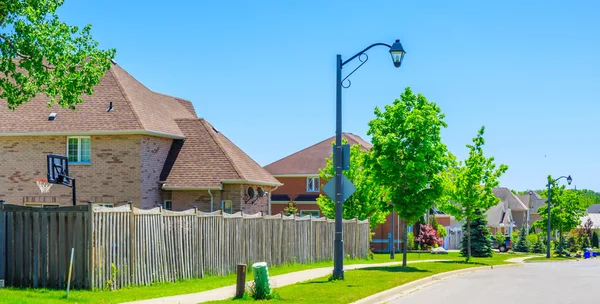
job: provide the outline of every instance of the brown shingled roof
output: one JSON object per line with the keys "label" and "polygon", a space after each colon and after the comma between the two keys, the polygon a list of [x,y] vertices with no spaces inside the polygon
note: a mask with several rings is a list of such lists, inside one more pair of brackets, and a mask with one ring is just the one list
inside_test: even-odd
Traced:
{"label": "brown shingled roof", "polygon": [[[271,175],[279,175],[300,174],[315,175],[319,173],[319,169],[324,168],[326,164],[326,158],[330,157],[332,152],[332,144],[335,140],[335,136],[334,136],[320,142],[272,163],[264,167]],[[354,145],[358,144],[366,150],[370,149],[372,145],[357,135],[350,133],[343,133],[343,138],[348,140],[349,145]]]}
{"label": "brown shingled roof", "polygon": [[[173,97],[152,92],[125,71],[119,66],[115,64],[111,68],[94,88],[94,92],[91,96],[83,95],[83,103],[76,106],[77,110],[64,109],[59,106],[47,107],[48,98],[41,94],[29,102],[23,104],[14,111],[7,109],[6,100],[0,100],[0,135],[58,133],[72,133],[126,131],[148,131],[164,133],[171,136],[178,137],[183,136],[173,119],[180,118],[196,118],[195,112],[189,111],[188,107]],[[53,122],[48,120],[48,115],[53,112],[58,114]],[[111,101],[115,110],[110,112],[106,111]]]}
{"label": "brown shingled roof", "polygon": [[205,119],[176,119],[177,124],[186,137],[185,142],[164,185],[165,189],[190,188],[221,188],[222,182],[243,182],[248,181],[255,184],[280,185],[282,184],[278,181],[221,133],[216,131]]}

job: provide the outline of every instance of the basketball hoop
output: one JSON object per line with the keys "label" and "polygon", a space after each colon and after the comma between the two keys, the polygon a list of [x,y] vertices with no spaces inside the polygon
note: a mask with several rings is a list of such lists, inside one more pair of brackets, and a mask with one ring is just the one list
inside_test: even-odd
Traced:
{"label": "basketball hoop", "polygon": [[53,184],[48,182],[47,178],[38,178],[37,180],[36,178],[36,183],[38,186],[42,194],[43,193],[48,193],[50,189]]}

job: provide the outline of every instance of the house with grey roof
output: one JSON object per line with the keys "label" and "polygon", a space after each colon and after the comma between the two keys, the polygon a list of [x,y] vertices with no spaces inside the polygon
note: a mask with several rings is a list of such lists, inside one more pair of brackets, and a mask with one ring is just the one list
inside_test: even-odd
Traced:
{"label": "house with grey roof", "polygon": [[198,117],[191,101],[154,92],[138,81],[114,62],[90,95],[83,96],[83,102],[74,110],[46,106],[49,99],[41,95],[22,105],[14,111],[8,110],[6,100],[0,100],[0,199],[12,204],[47,207],[71,204],[71,189],[55,184],[47,194],[41,194],[36,184],[36,179],[43,179],[47,173],[46,154],[66,155],[69,160],[69,173],[77,182],[77,203],[93,202],[113,206],[130,202],[139,208],[150,208],[160,205],[169,210],[182,210],[196,207],[202,211],[249,212],[269,212],[271,192],[282,184],[207,121]]}
{"label": "house with grey roof", "polygon": [[500,202],[495,206],[491,207],[486,213],[489,226],[492,234],[502,233],[507,234],[511,233],[513,229],[521,229],[521,227],[529,228],[530,224],[530,215],[529,208],[513,193],[508,188],[502,187],[492,189],[496,197],[500,198]]}

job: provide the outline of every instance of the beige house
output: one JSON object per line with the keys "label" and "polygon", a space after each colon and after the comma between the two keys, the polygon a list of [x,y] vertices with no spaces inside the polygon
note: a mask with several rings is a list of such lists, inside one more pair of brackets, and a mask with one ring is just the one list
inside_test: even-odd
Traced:
{"label": "beige house", "polygon": [[513,193],[507,188],[503,187],[493,188],[493,192],[496,197],[500,198],[500,202],[491,208],[486,212],[488,225],[492,234],[502,233],[507,234],[511,233],[514,229],[520,230],[523,226],[528,230],[530,219],[530,212],[526,205]]}
{"label": "beige house", "polygon": [[55,184],[47,194],[41,194],[34,180],[47,176],[46,155],[50,153],[65,155],[69,157],[69,174],[77,180],[77,203],[93,202],[114,205],[132,202],[136,207],[151,208],[162,204],[166,209],[181,210],[197,207],[202,211],[224,210],[228,212],[269,212],[271,191],[282,184],[254,161],[208,122],[198,117],[190,101],[157,93],[150,90],[114,63],[96,87],[93,95],[83,97],[83,101],[74,111],[54,106],[49,109],[43,96],[22,105],[15,111],[8,110],[6,100],[0,100],[0,199],[12,204],[51,206],[71,204],[71,189]]}

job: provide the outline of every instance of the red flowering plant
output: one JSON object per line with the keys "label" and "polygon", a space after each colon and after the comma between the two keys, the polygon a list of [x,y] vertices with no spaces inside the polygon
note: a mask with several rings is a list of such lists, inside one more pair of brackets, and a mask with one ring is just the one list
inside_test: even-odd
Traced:
{"label": "red flowering plant", "polygon": [[438,233],[433,227],[429,225],[425,225],[421,224],[420,227],[420,231],[419,235],[415,239],[415,243],[419,243],[422,248],[426,246],[429,247],[433,247],[436,245],[441,246],[444,242],[443,238],[440,237]]}

